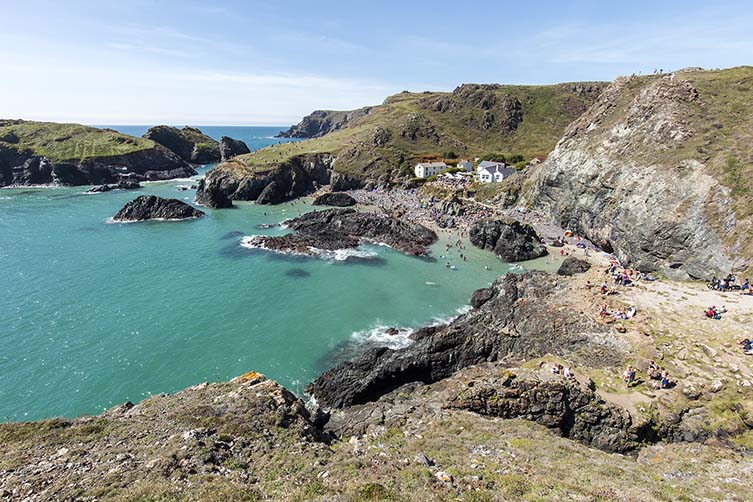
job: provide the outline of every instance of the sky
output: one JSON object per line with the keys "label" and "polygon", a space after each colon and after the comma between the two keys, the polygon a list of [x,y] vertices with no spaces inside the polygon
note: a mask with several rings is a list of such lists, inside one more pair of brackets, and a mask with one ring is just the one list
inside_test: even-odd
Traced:
{"label": "sky", "polygon": [[696,66],[716,68],[753,64],[753,3],[742,1],[556,1],[388,0],[230,1],[200,2],[191,0],[81,1],[0,0],[0,117],[96,124],[289,125],[316,109],[350,109],[382,102],[386,96],[402,91],[449,91],[463,83],[545,84],[570,81],[611,80],[620,75]]}

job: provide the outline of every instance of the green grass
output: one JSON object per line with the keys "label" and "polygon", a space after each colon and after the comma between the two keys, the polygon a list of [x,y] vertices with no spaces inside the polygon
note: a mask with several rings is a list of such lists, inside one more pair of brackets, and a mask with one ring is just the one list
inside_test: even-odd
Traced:
{"label": "green grass", "polygon": [[43,122],[17,121],[6,121],[0,120],[0,138],[11,132],[20,140],[17,144],[0,143],[0,145],[31,150],[34,154],[44,156],[55,162],[70,161],[99,157],[120,155],[156,147],[155,143],[149,140],[133,137],[110,130],[105,130],[78,124],[67,124]]}
{"label": "green grass", "polygon": [[[460,100],[452,93],[401,93],[387,98],[383,104],[373,108],[370,113],[339,130],[311,140],[276,145],[238,157],[245,165],[257,172],[271,169],[293,156],[316,153],[329,153],[338,155],[336,170],[353,174],[368,174],[372,176],[397,171],[401,163],[443,157],[443,152],[452,151],[460,158],[471,158],[491,152],[499,152],[508,155],[521,155],[527,159],[549,153],[561,136],[568,124],[582,113],[593,101],[593,95],[580,95],[571,89],[571,83],[546,86],[501,86],[493,91],[498,102],[489,111],[501,120],[504,115],[503,100],[515,99],[520,102],[523,120],[511,133],[497,126],[486,129],[479,126],[486,110]],[[433,135],[420,134],[414,139],[402,136],[400,132],[411,124],[410,117],[415,117],[420,129],[432,129]],[[434,111],[425,104],[432,99],[448,99],[456,104],[451,111]],[[388,131],[390,140],[376,147],[372,138],[377,127]]]}

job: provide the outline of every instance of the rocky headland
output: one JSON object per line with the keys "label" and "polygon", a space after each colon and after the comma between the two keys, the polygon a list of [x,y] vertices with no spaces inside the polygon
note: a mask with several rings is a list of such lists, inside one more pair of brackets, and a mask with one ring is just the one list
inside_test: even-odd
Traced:
{"label": "rocky headland", "polygon": [[113,218],[113,221],[120,222],[131,222],[151,220],[158,220],[173,221],[191,219],[204,216],[203,212],[177,199],[166,199],[161,197],[150,195],[140,196],[124,205]]}
{"label": "rocky headland", "polygon": [[427,247],[437,240],[437,236],[433,231],[419,224],[407,223],[391,217],[370,213],[358,212],[353,209],[331,209],[307,213],[297,218],[286,220],[285,225],[294,232],[281,236],[252,236],[244,239],[243,244],[248,247],[255,247],[285,253],[316,256],[323,251],[333,251],[356,248],[363,242],[385,244],[404,253],[417,256],[422,256],[428,254]]}
{"label": "rocky headland", "polygon": [[46,185],[69,186],[115,184],[122,181],[133,182],[189,177],[197,173],[190,165],[171,151],[154,142],[121,134],[114,131],[72,124],[62,124],[12,120],[0,120],[0,186],[25,186]]}

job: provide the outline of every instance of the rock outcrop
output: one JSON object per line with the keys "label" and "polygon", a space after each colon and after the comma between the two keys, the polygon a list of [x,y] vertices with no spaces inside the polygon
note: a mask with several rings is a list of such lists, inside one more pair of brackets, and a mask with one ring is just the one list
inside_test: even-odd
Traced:
{"label": "rock outcrop", "polygon": [[131,181],[121,180],[120,182],[113,184],[108,184],[100,185],[93,187],[86,192],[88,193],[100,193],[115,190],[132,190],[141,188],[141,184],[135,181]]}
{"label": "rock outcrop", "polygon": [[196,174],[195,170],[171,152],[159,147],[143,149],[121,155],[95,157],[62,161],[54,161],[43,155],[36,155],[30,150],[20,149],[0,143],[0,186],[54,185],[61,186],[71,186],[112,184],[121,182],[171,179],[189,177]]}
{"label": "rock outcrop", "polygon": [[317,110],[302,119],[301,122],[293,126],[286,131],[280,132],[276,137],[287,138],[315,138],[320,137],[330,132],[344,128],[350,124],[367,115],[373,107],[365,107],[356,110],[348,111]]}
{"label": "rock outcrop", "polygon": [[472,365],[493,361],[504,361],[509,364],[551,353],[597,367],[620,364],[624,349],[617,341],[593,335],[604,332],[604,327],[574,311],[558,299],[556,291],[561,288],[551,275],[541,272],[530,272],[523,275],[509,274],[496,280],[491,287],[475,296],[474,309],[447,324],[419,329],[411,335],[413,344],[406,348],[395,350],[383,347],[371,349],[355,360],[342,363],[324,373],[306,389],[326,408],[338,408],[372,401],[402,385],[412,382],[432,383],[449,376],[459,370]]}
{"label": "rock outcrop", "polygon": [[[210,170],[199,186],[196,197],[196,202],[212,208],[228,207],[228,202],[233,200],[254,201],[264,204],[272,204],[311,193],[320,187],[329,184],[332,173],[332,168],[335,158],[324,153],[293,157],[273,169],[262,172],[247,168],[240,161],[231,161],[223,163]],[[267,188],[273,183],[273,188]]]}
{"label": "rock outcrop", "polygon": [[614,252],[626,265],[646,271],[658,271],[675,278],[701,278],[751,266],[751,253],[745,243],[750,241],[750,221],[740,221],[735,194],[746,181],[740,175],[734,182],[734,172],[741,173],[743,167],[730,158],[735,147],[722,147],[725,137],[736,138],[734,145],[749,144],[749,139],[739,139],[746,127],[729,126],[726,90],[735,93],[741,105],[751,103],[749,89],[738,87],[736,83],[745,75],[753,74],[750,69],[731,69],[707,75],[688,73],[648,77],[621,77],[608,87],[589,110],[569,126],[564,136],[533,177],[533,189],[525,196],[528,203],[544,210],[559,224],[585,236],[605,250]]}
{"label": "rock outcrop", "polygon": [[583,273],[587,271],[591,268],[591,264],[588,261],[582,260],[573,256],[569,256],[564,260],[560,266],[557,271],[557,275],[566,276],[571,276],[579,273]]}
{"label": "rock outcrop", "polygon": [[357,212],[353,209],[330,209],[326,210],[310,212],[286,222],[287,227],[295,232],[281,236],[250,236],[244,241],[247,246],[253,246],[286,253],[316,256],[321,250],[332,251],[357,247],[363,240],[386,244],[402,252],[412,255],[427,255],[427,247],[438,238],[434,232],[420,224],[408,223],[393,218],[372,213]]}
{"label": "rock outcrop", "polygon": [[541,239],[530,225],[524,224],[514,220],[483,220],[474,224],[469,231],[469,240],[477,247],[494,252],[502,261],[509,262],[525,261],[541,257],[547,254],[546,248]]}
{"label": "rock outcrop", "polygon": [[345,193],[339,192],[328,192],[319,196],[313,201],[313,205],[323,205],[339,207],[348,207],[356,205],[357,201],[351,196]]}
{"label": "rock outcrop", "polygon": [[203,216],[203,212],[177,199],[167,199],[156,196],[151,195],[147,196],[140,196],[124,205],[118,213],[113,217],[113,221],[124,222],[129,222],[151,220],[155,219],[160,220],[182,220],[195,218]]}
{"label": "rock outcrop", "polygon": [[231,138],[226,136],[222,136],[219,145],[220,155],[222,163],[236,156],[250,153],[250,150],[245,142]]}
{"label": "rock outcrop", "polygon": [[516,368],[506,368],[499,364],[482,364],[462,370],[450,377],[428,385],[417,382],[407,384],[381,397],[377,401],[333,411],[324,429],[337,437],[359,436],[371,433],[378,427],[400,427],[412,418],[425,421],[437,419],[448,410],[463,410],[489,417],[530,420],[544,426],[560,435],[608,452],[627,452],[639,446],[641,442],[652,442],[653,436],[634,424],[630,416],[624,409],[605,402],[587,385],[560,375],[551,375],[546,368],[535,370]]}
{"label": "rock outcrop", "polygon": [[177,155],[185,161],[194,164],[203,164],[221,161],[220,148],[219,143],[196,128],[186,126],[182,129],[163,125],[152,127],[144,134],[144,138],[149,139],[163,146]]}

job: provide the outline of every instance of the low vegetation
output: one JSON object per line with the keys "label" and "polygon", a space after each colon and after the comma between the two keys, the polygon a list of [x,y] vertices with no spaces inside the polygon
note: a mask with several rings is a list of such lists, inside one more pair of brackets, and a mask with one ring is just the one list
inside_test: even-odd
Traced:
{"label": "low vegetation", "polygon": [[6,120],[0,120],[0,145],[21,150],[31,150],[33,154],[44,156],[55,162],[121,155],[155,147],[155,142],[122,134],[110,129],[102,129],[76,124]]}

